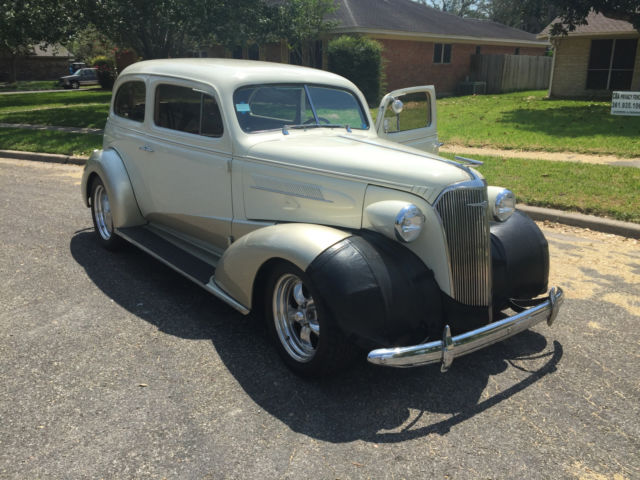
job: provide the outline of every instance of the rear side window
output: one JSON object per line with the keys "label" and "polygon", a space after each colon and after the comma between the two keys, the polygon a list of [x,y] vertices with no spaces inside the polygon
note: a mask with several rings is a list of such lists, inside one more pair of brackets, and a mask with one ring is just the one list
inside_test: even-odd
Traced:
{"label": "rear side window", "polygon": [[145,114],[145,100],[146,90],[145,83],[141,81],[131,81],[122,84],[117,91],[114,106],[114,113],[119,116],[138,122],[143,122]]}
{"label": "rear side window", "polygon": [[161,84],[156,88],[154,121],[157,126],[161,127],[209,137],[220,137],[223,133],[223,125],[220,111],[216,101],[213,97],[197,90],[187,87],[165,84]]}

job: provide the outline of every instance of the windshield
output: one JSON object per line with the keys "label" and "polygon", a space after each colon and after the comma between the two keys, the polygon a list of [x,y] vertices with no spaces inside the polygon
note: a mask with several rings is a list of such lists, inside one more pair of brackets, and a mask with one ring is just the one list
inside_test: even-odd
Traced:
{"label": "windshield", "polygon": [[349,127],[355,129],[369,129],[369,123],[357,98],[350,91],[330,87],[298,84],[300,85],[266,85],[242,87],[234,93],[234,102],[236,113],[240,126],[245,132],[252,133],[289,127],[307,127],[311,128],[326,127]]}

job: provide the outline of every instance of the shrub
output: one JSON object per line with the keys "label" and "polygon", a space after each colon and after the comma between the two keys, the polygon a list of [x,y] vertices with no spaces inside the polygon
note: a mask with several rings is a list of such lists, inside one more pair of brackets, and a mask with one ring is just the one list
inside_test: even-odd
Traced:
{"label": "shrub", "polygon": [[112,58],[105,56],[97,56],[90,60],[90,64],[97,68],[98,80],[102,88],[108,90],[112,89],[117,74],[114,60]]}
{"label": "shrub", "polygon": [[351,80],[363,93],[370,106],[376,106],[381,96],[382,80],[382,45],[376,41],[365,37],[342,36],[330,41],[328,48],[328,69]]}

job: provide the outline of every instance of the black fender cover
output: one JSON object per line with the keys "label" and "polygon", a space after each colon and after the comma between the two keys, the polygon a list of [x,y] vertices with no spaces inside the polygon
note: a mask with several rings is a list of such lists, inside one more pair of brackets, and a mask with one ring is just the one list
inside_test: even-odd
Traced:
{"label": "black fender cover", "polygon": [[330,313],[345,333],[364,345],[389,346],[410,344],[423,341],[427,337],[439,337],[442,330],[443,315],[441,293],[432,273],[415,254],[401,244],[374,232],[363,231],[339,242],[321,253],[311,264],[306,271]]}
{"label": "black fender cover", "polygon": [[491,224],[491,240],[493,295],[493,305],[495,311],[503,309],[507,306],[509,298],[529,299],[546,292],[547,288],[549,271],[549,261],[548,244],[543,234],[535,223],[524,213],[516,211],[506,222]]}

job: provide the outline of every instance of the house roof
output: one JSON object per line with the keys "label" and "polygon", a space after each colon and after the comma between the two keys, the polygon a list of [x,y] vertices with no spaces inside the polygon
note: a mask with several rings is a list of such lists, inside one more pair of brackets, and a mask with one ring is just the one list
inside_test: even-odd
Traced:
{"label": "house roof", "polygon": [[[626,21],[609,18],[600,13],[591,11],[586,19],[587,24],[583,25],[578,25],[574,31],[569,32],[569,36],[590,36],[608,34],[638,34],[638,31],[634,29],[632,24]],[[559,16],[545,28],[538,36],[538,38],[548,38],[553,24],[561,22]]]}
{"label": "house roof", "polygon": [[72,58],[73,56],[65,47],[59,44],[48,44],[40,43],[32,46],[32,54],[39,57],[53,57]]}
{"label": "house roof", "polygon": [[408,0],[336,0],[337,9],[332,16],[339,22],[336,31],[341,32],[373,33],[417,37],[427,37],[449,38],[453,40],[479,40],[490,42],[541,46],[545,46],[546,42],[538,40],[535,35],[493,21],[465,18],[448,13]]}

